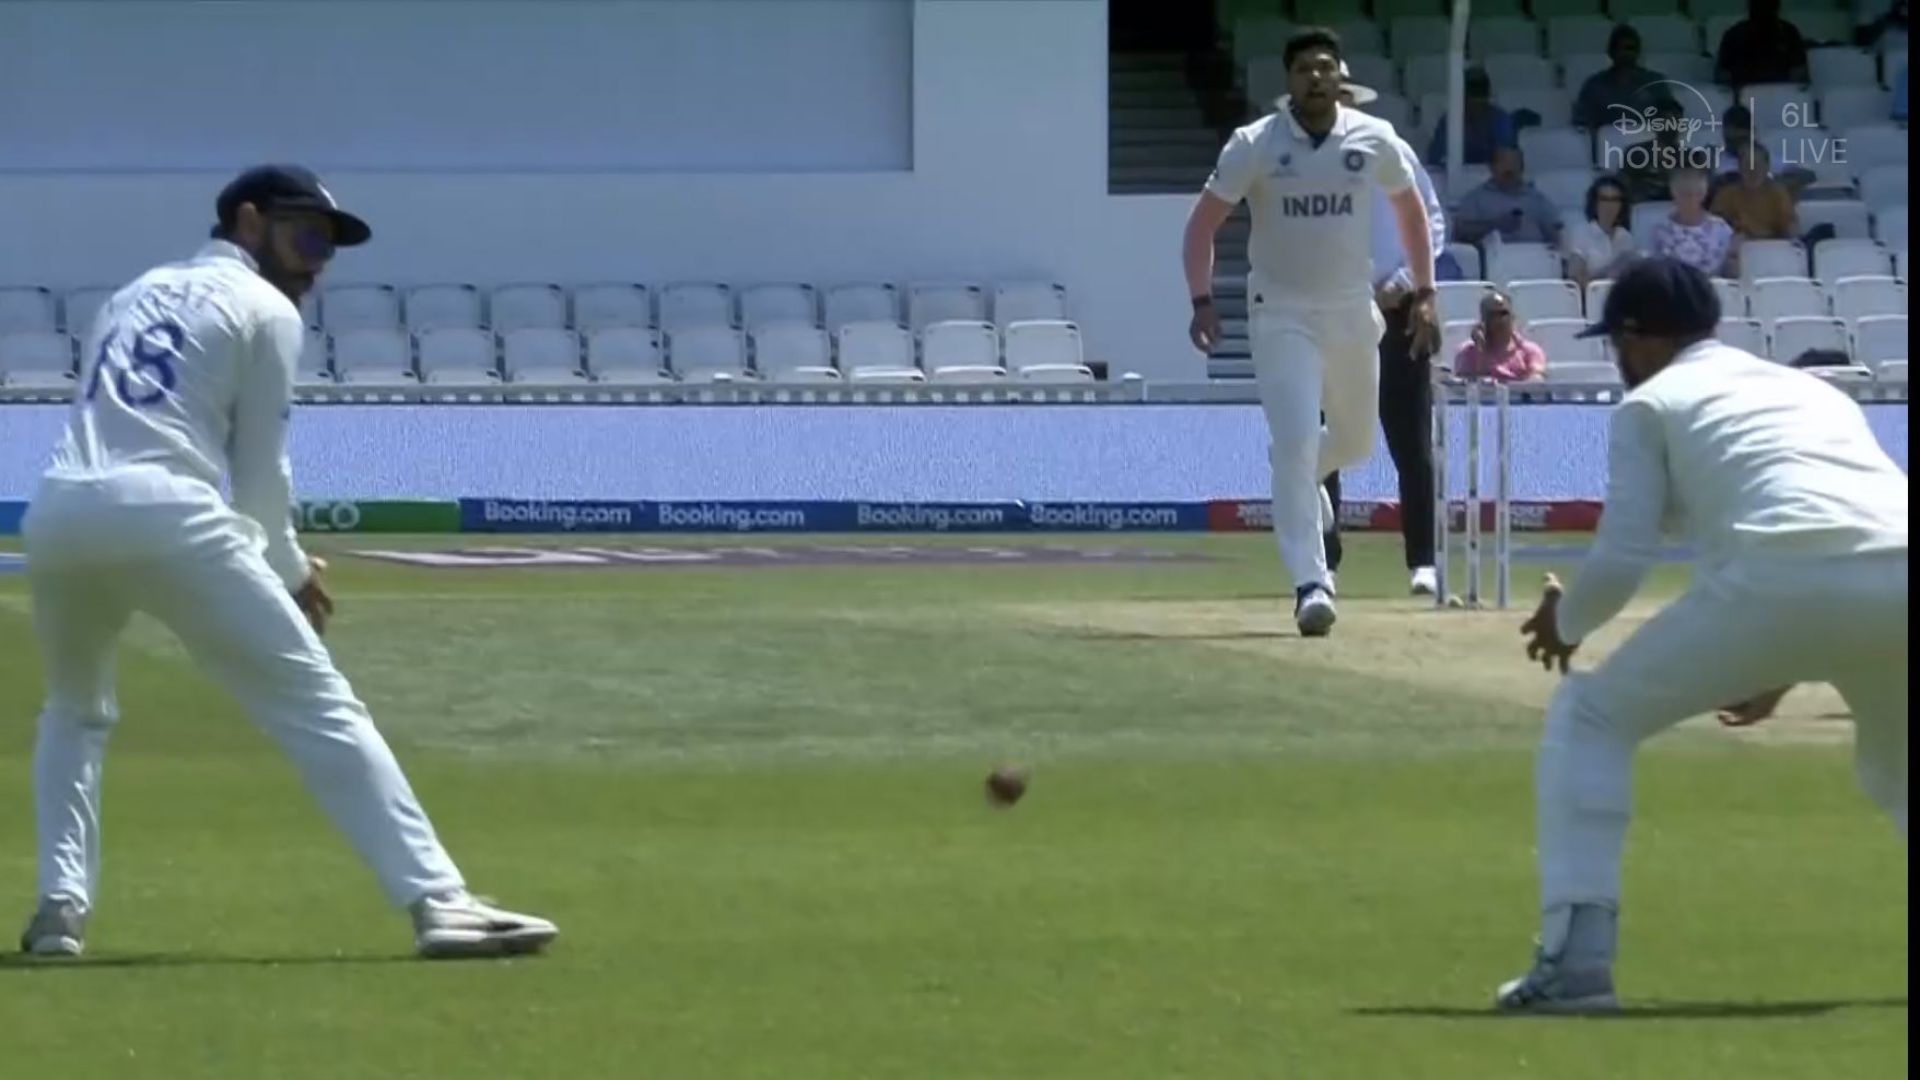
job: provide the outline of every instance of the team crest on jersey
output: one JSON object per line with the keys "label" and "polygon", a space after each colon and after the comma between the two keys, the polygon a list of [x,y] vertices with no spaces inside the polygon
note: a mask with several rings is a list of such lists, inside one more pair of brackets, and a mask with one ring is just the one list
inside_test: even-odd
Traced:
{"label": "team crest on jersey", "polygon": [[1358,173],[1363,169],[1365,162],[1365,156],[1360,150],[1349,150],[1344,153],[1343,162],[1348,171]]}

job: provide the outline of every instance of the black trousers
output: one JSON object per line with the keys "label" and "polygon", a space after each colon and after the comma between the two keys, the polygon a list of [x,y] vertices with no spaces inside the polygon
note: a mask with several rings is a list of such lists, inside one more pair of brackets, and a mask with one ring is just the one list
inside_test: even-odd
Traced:
{"label": "black trousers", "polygon": [[[1434,504],[1431,436],[1432,414],[1429,357],[1412,355],[1407,334],[1411,304],[1410,299],[1394,309],[1383,311],[1386,328],[1380,344],[1379,416],[1386,444],[1398,476],[1406,566],[1411,569],[1434,564]],[[1338,569],[1343,553],[1337,520],[1325,538],[1329,569]],[[1323,480],[1337,511],[1341,501],[1340,479],[1337,472]]]}

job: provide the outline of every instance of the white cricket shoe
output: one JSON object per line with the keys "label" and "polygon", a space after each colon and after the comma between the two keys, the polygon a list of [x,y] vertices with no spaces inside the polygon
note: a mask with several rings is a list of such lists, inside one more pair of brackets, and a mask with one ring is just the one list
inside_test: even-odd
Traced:
{"label": "white cricket shoe", "polygon": [[421,898],[410,907],[415,929],[417,954],[430,959],[508,956],[538,952],[558,937],[557,925],[543,918],[504,910],[463,890]]}
{"label": "white cricket shoe", "polygon": [[1423,566],[1414,569],[1411,574],[1410,587],[1410,593],[1414,596],[1432,596],[1438,593],[1438,582],[1437,571],[1434,566]]}
{"label": "white cricket shoe", "polygon": [[84,953],[86,912],[79,904],[65,896],[51,896],[42,899],[20,939],[20,948],[23,953],[43,957],[78,957]]}
{"label": "white cricket shoe", "polygon": [[1313,584],[1296,589],[1296,623],[1302,637],[1322,637],[1328,634],[1337,619],[1337,613],[1331,592],[1325,585]]}
{"label": "white cricket shoe", "polygon": [[1581,904],[1548,913],[1543,943],[1537,948],[1533,965],[1526,974],[1502,984],[1495,993],[1495,1007],[1506,1012],[1581,1013],[1616,1011],[1619,1007],[1611,971],[1617,932],[1617,913],[1601,904]]}

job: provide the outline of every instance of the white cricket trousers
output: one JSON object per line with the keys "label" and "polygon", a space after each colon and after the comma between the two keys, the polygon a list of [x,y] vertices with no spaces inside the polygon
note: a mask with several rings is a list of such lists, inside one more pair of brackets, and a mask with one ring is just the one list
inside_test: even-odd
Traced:
{"label": "white cricket trousers", "polygon": [[264,560],[264,537],[257,524],[233,511],[211,487],[155,469],[135,466],[98,479],[45,479],[30,507],[24,527],[34,624],[44,664],[47,691],[34,756],[39,895],[66,895],[87,909],[95,902],[100,865],[101,783],[105,742],[119,715],[112,670],[116,640],[135,611],[146,612],[173,631],[199,666],[237,697],[249,714],[294,760],[307,786],[398,905],[463,886],[461,876],[439,840],[389,748],[286,589]]}
{"label": "white cricket trousers", "polygon": [[1536,771],[1538,853],[1544,911],[1579,902],[1618,906],[1624,841],[1630,818],[1632,758],[1640,742],[1683,721],[1764,691],[1800,682],[1831,682],[1854,713],[1856,774],[1865,791],[1906,837],[1908,794],[1908,552],[1896,552],[1821,558],[1773,558],[1698,569],[1691,589],[1636,631],[1592,672],[1566,675],[1549,705]]}
{"label": "white cricket trousers", "polygon": [[1320,521],[1319,483],[1324,476],[1364,461],[1373,450],[1378,411],[1379,343],[1385,329],[1384,319],[1374,302],[1323,309],[1294,309],[1261,301],[1256,287],[1250,323],[1253,362],[1259,396],[1269,429],[1273,510],[1272,521],[1280,556],[1296,588],[1329,581],[1323,532],[1334,523]]}

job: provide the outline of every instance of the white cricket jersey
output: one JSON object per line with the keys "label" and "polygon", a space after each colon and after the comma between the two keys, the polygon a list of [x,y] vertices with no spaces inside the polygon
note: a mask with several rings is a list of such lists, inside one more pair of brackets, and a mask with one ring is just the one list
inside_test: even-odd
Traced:
{"label": "white cricket jersey", "polygon": [[[203,483],[218,492],[223,474],[230,480],[232,508],[257,522],[265,533],[267,562],[291,589],[305,582],[309,568],[293,534],[290,512],[291,483],[285,443],[296,366],[304,341],[302,320],[294,303],[260,275],[252,258],[236,245],[214,240],[189,260],[158,266],[119,291],[102,310],[82,341],[83,363],[67,429],[57,445],[48,477],[64,479],[130,478],[156,468],[181,481]],[[165,497],[150,485],[129,482],[123,495],[131,502]]]}
{"label": "white cricket jersey", "polygon": [[1373,186],[1394,194],[1414,184],[1415,155],[1385,120],[1340,106],[1332,129],[1318,147],[1288,111],[1271,114],[1236,131],[1223,150],[1205,190],[1228,203],[1248,202],[1253,223],[1249,245],[1251,291],[1269,304],[1309,309],[1373,303],[1372,234]]}
{"label": "white cricket jersey", "polygon": [[1908,545],[1908,478],[1880,446],[1857,403],[1819,378],[1710,339],[1684,350],[1669,367],[1628,394],[1611,417],[1606,504],[1591,553],[1559,607],[1558,621],[1563,640],[1580,641],[1623,609],[1654,560],[1664,532],[1683,538],[1708,569],[1750,557],[1813,557],[1905,551]]}

